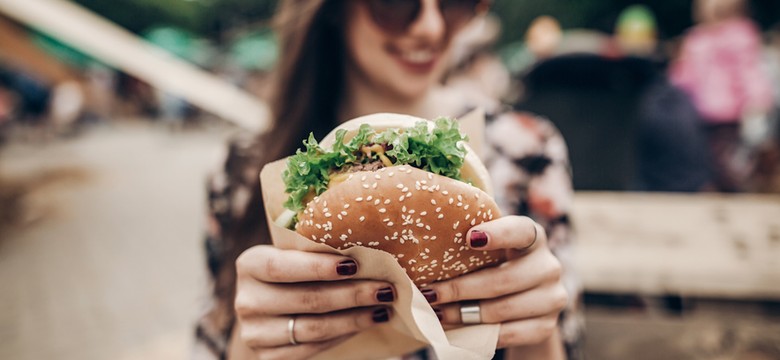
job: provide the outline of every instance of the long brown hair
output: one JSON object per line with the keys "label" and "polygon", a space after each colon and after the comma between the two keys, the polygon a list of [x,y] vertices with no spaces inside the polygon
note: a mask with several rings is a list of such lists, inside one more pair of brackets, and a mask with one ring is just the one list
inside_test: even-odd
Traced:
{"label": "long brown hair", "polygon": [[253,245],[271,243],[264,210],[257,171],[266,163],[291,155],[302,145],[301,141],[312,131],[317,138],[321,138],[336,125],[336,114],[342,93],[345,49],[342,27],[345,1],[311,0],[290,0],[280,2],[274,22],[280,45],[280,55],[274,75],[270,103],[275,123],[270,132],[255,139],[238,161],[229,155],[225,170],[230,174],[246,174],[248,169],[252,170],[247,181],[252,193],[244,211],[236,218],[226,222],[227,226],[222,229],[222,249],[215,273],[214,294],[218,301],[216,317],[220,323],[227,323],[228,333],[234,321],[233,303],[236,276],[235,261],[239,254]]}

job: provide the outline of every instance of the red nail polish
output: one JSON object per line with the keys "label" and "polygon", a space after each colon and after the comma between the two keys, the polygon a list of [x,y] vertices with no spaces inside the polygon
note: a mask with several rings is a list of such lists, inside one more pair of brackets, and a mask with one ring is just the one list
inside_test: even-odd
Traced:
{"label": "red nail polish", "polygon": [[352,275],[356,274],[357,270],[357,263],[353,260],[346,260],[341,262],[337,265],[337,266],[336,270],[339,275],[346,276]]}
{"label": "red nail polish", "polygon": [[433,309],[435,314],[439,320],[440,321],[444,320],[443,319],[443,312],[442,310],[438,308],[435,308]]}
{"label": "red nail polish", "polygon": [[437,301],[438,297],[437,293],[432,289],[423,289],[421,291],[424,296],[429,303],[433,303]]}
{"label": "red nail polish", "polygon": [[384,287],[386,288],[379,289],[376,294],[376,297],[377,301],[382,302],[390,302],[394,301],[394,293],[392,288],[390,287]]}
{"label": "red nail polish", "polygon": [[383,323],[389,321],[389,312],[387,308],[379,308],[381,309],[374,310],[372,314],[372,318],[375,323]]}
{"label": "red nail polish", "polygon": [[470,244],[472,248],[479,248],[484,247],[487,243],[488,241],[488,237],[486,233],[482,231],[478,230],[472,230],[470,236]]}

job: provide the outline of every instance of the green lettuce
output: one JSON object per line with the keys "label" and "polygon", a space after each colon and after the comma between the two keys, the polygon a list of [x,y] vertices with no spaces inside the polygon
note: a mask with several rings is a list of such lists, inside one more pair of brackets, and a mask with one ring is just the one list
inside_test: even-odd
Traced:
{"label": "green lettuce", "polygon": [[304,199],[311,193],[318,195],[327,190],[330,176],[346,165],[376,161],[377,154],[367,157],[359,150],[363,145],[376,144],[387,144],[385,153],[395,165],[408,165],[461,181],[460,170],[463,165],[466,151],[461,142],[468,139],[459,132],[457,122],[447,118],[435,119],[435,128],[429,132],[427,122],[421,121],[416,123],[414,127],[407,129],[389,129],[377,135],[368,124],[361,125],[356,135],[345,143],[346,130],[338,130],[335,135],[335,141],[331,150],[322,149],[312,134],[303,142],[304,148],[299,150],[287,160],[287,168],[282,175],[289,198],[283,205],[288,209],[298,212],[304,209]]}

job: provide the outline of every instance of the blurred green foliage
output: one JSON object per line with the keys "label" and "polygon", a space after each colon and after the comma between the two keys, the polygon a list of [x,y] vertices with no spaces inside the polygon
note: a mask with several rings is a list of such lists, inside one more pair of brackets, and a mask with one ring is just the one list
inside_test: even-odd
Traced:
{"label": "blurred green foliage", "polygon": [[[180,27],[201,36],[221,42],[232,33],[254,29],[268,20],[276,6],[277,0],[72,0],[136,33],[140,33],[153,26],[166,25]],[[658,19],[659,35],[663,38],[670,38],[678,35],[691,25],[691,0],[494,0],[493,12],[500,17],[505,28],[499,43],[504,44],[521,39],[529,23],[538,15],[550,15],[558,19],[565,29],[586,27],[611,32],[621,10],[633,4],[643,4],[652,9]],[[780,21],[780,0],[751,0],[753,16],[765,27]],[[332,1],[351,1],[347,0],[327,0]]]}

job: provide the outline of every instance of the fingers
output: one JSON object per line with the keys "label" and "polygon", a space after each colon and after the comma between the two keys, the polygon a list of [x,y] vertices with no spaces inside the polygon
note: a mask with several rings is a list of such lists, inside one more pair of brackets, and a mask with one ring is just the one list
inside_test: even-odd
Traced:
{"label": "fingers", "polygon": [[544,284],[558,283],[561,276],[561,265],[557,258],[548,251],[540,252],[527,255],[521,259],[509,261],[499,266],[485,269],[449,280],[435,283],[421,290],[431,304],[443,304],[467,300],[473,300],[495,298],[515,293],[526,291]]}
{"label": "fingers", "polygon": [[[302,315],[296,316],[293,325],[293,332],[296,342],[300,344],[319,343],[353,334],[377,324],[389,321],[391,314],[390,308],[382,307],[374,307],[370,308],[354,309],[320,315]],[[251,348],[266,348],[290,345],[289,325],[291,316],[278,316],[249,319],[241,322],[241,339]]]}
{"label": "fingers", "polygon": [[[481,323],[502,323],[525,319],[529,319],[551,315],[557,315],[566,305],[568,301],[568,295],[564,287],[560,283],[549,286],[538,288],[525,292],[493,299],[479,301],[481,319]],[[443,324],[462,324],[460,311],[461,303],[452,303],[438,306],[434,305],[434,309]]]}
{"label": "fingers", "polygon": [[551,315],[518,321],[510,322],[501,324],[499,332],[499,338],[497,344],[497,348],[504,348],[510,346],[520,346],[537,344],[551,337],[557,330],[558,315]]}
{"label": "fingers", "polygon": [[322,342],[283,346],[270,348],[252,348],[258,360],[278,360],[308,359],[325,350],[335,346],[349,339],[353,335],[348,335]]}
{"label": "fingers", "polygon": [[468,244],[474,249],[485,250],[512,249],[527,251],[540,246],[542,243],[546,244],[546,235],[544,229],[529,218],[524,216],[507,216],[472,227],[467,235]]}
{"label": "fingers", "polygon": [[320,283],[282,284],[272,284],[247,280],[239,283],[234,305],[236,313],[241,317],[310,313],[319,314],[351,308],[387,304],[395,300],[396,296],[395,290],[390,283],[372,280],[350,280]]}
{"label": "fingers", "polygon": [[236,261],[237,273],[239,278],[244,277],[250,277],[263,282],[284,283],[315,281],[331,281],[349,278],[357,273],[358,265],[353,259],[339,255],[278,249],[272,246],[254,246],[241,254]]}

